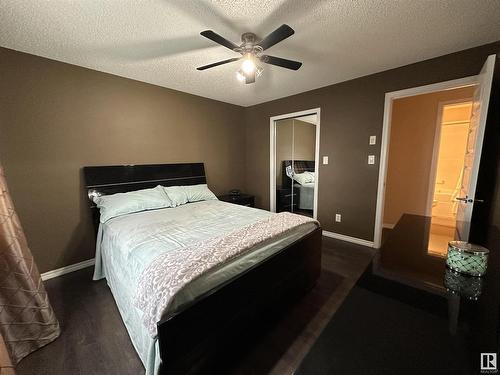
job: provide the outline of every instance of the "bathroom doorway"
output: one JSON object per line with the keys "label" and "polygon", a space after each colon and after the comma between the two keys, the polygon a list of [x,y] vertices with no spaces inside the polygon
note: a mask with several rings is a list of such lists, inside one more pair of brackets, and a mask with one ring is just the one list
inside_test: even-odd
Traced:
{"label": "bathroom doorway", "polygon": [[496,57],[490,55],[478,75],[429,85],[386,93],[375,221],[374,243],[377,248],[381,246],[383,233],[388,235],[404,215],[430,216],[434,234],[422,241],[429,241],[428,251],[432,256],[446,256],[448,241],[454,239],[468,241],[471,227],[472,210],[476,204],[483,204],[484,197],[476,194],[476,188]]}
{"label": "bathroom doorway", "polygon": [[440,103],[438,107],[438,114],[431,170],[427,215],[432,217],[428,246],[429,252],[438,255],[445,256],[448,242],[455,238],[456,226],[459,204],[460,192],[463,180],[467,173],[465,161],[466,160],[468,136],[470,132],[472,109],[472,99]]}
{"label": "bathroom doorway", "polygon": [[[397,99],[393,102],[391,128],[387,165],[386,194],[383,219],[384,228],[391,230],[404,215],[432,216],[440,213],[441,227],[436,223],[436,229],[442,229],[441,236],[432,239],[437,240],[442,239],[445,245],[447,244],[444,227],[445,219],[453,238],[454,234],[455,216],[451,214],[455,209],[453,189],[459,184],[460,173],[456,171],[463,163],[466,140],[455,135],[453,129],[464,130],[464,126],[451,127],[452,115],[458,116],[459,104],[470,103],[476,85],[448,89]],[[465,111],[461,120],[470,122],[470,112]],[[446,174],[445,169],[452,169],[454,173]],[[453,152],[454,163],[448,158]],[[439,248],[433,241],[432,249]],[[466,137],[468,132],[465,128],[465,134],[458,133]],[[436,197],[440,203],[436,204]],[[458,159],[462,158],[462,164]]]}

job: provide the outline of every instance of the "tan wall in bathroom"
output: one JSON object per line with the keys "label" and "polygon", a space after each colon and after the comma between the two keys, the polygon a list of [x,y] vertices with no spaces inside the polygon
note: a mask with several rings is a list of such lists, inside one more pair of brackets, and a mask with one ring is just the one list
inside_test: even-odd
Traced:
{"label": "tan wall in bathroom", "polygon": [[472,96],[474,88],[471,87],[444,91],[394,100],[393,106],[385,197],[384,214],[384,224],[393,225],[398,222],[403,213],[407,213],[426,216],[426,212],[429,190],[429,185],[436,127],[438,120],[438,108],[440,102],[462,99],[466,100]]}
{"label": "tan wall in bathroom", "polygon": [[468,124],[460,124],[462,125],[451,127],[444,127],[441,131],[441,140],[439,150],[439,159],[436,172],[436,193],[446,193],[455,189],[464,163],[464,152],[467,140],[468,128]]}
{"label": "tan wall in bathroom", "polygon": [[459,182],[461,182],[461,175],[464,165],[464,157],[467,141],[470,122],[472,103],[469,102],[459,106],[445,106],[443,109],[439,140],[439,146],[437,158],[435,188],[433,198],[432,215],[434,223],[448,226],[452,230],[451,237],[453,237],[453,230],[456,220],[456,201],[455,199]]}
{"label": "tan wall in bathroom", "polygon": [[450,105],[443,108],[442,118],[442,122],[462,121],[470,119],[471,115],[471,103],[467,103],[458,106]]}
{"label": "tan wall in bathroom", "polygon": [[[471,102],[465,106],[457,107],[445,107],[443,111],[442,124],[440,132],[440,138],[438,160],[436,173],[436,192],[448,192],[456,189],[458,178],[459,180],[464,161],[464,156],[466,145],[471,113]],[[466,121],[463,123],[451,125],[446,123],[452,121]]]}

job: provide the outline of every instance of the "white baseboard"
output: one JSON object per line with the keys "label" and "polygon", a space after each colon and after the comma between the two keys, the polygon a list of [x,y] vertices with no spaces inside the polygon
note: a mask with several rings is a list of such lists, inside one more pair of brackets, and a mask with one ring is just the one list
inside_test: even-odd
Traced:
{"label": "white baseboard", "polygon": [[344,241],[353,243],[364,246],[370,247],[374,248],[374,242],[358,238],[340,234],[328,231],[323,230],[323,235],[327,237],[333,238]]}
{"label": "white baseboard", "polygon": [[388,229],[393,229],[395,226],[395,224],[383,223],[382,227]]}
{"label": "white baseboard", "polygon": [[77,263],[67,266],[46,272],[41,274],[41,277],[43,281],[50,279],[66,274],[72,272],[85,268],[92,266],[96,263],[94,258],[88,260]]}

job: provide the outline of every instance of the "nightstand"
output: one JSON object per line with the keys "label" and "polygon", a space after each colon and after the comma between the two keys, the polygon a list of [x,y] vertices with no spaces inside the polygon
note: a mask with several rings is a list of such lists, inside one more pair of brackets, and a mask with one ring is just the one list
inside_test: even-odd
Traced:
{"label": "nightstand", "polygon": [[255,203],[255,197],[252,195],[240,193],[239,195],[233,195],[229,194],[218,196],[218,199],[222,201],[250,207],[254,207]]}
{"label": "nightstand", "polygon": [[276,212],[282,212],[286,211],[290,212],[294,212],[298,209],[299,197],[299,189],[293,189],[293,192],[291,187],[277,187],[276,196]]}

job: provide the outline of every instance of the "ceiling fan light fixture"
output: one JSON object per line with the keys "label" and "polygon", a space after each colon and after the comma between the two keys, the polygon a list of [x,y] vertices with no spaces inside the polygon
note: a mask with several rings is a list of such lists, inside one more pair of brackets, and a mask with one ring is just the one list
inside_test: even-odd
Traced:
{"label": "ceiling fan light fixture", "polygon": [[238,70],[240,71],[237,71],[236,76],[238,80],[238,81],[243,82],[245,82],[246,78],[242,70]]}
{"label": "ceiling fan light fixture", "polygon": [[256,68],[256,65],[254,61],[253,56],[249,53],[247,54],[246,54],[242,64],[242,69],[244,73],[249,74],[254,72]]}

